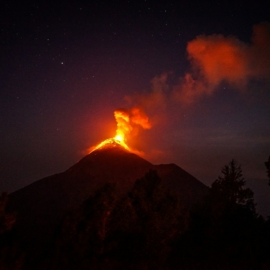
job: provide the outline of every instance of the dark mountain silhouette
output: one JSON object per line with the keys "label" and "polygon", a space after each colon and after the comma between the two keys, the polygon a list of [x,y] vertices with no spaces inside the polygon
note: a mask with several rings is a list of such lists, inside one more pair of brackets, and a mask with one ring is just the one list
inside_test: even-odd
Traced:
{"label": "dark mountain silhouette", "polygon": [[208,188],[195,178],[175,164],[170,164],[154,165],[135,154],[134,154],[115,143],[92,152],[83,158],[77,163],[64,172],[41,179],[11,194],[9,201],[9,210],[17,212],[17,219],[16,226],[18,233],[27,246],[33,250],[38,250],[41,245],[51,239],[56,227],[59,223],[66,212],[77,207],[91,195],[98,188],[107,182],[115,182],[120,193],[125,193],[131,188],[136,180],[143,177],[150,169],[155,170],[164,182],[166,186],[178,195],[184,206],[189,207],[199,199],[207,192]]}

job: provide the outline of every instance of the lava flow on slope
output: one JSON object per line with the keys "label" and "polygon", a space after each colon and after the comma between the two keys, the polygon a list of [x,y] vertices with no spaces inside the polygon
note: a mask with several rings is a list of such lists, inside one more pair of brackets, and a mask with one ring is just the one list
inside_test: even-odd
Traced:
{"label": "lava flow on slope", "polygon": [[96,146],[90,148],[90,153],[96,150],[105,148],[110,147],[121,146],[125,149],[129,151],[131,151],[130,147],[126,144],[127,138],[128,137],[130,137],[131,133],[136,125],[138,126],[138,125],[145,129],[150,129],[151,127],[149,120],[147,116],[141,109],[137,108],[134,108],[130,110],[120,109],[114,111],[114,116],[116,120],[117,124],[117,126],[116,135],[112,138],[107,139],[100,143]]}

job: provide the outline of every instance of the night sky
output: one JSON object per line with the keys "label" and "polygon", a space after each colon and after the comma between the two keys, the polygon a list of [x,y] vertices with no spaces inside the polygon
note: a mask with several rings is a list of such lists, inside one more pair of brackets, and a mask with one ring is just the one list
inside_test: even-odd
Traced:
{"label": "night sky", "polygon": [[268,7],[258,1],[248,4],[244,1],[227,2],[215,1],[148,1],[26,1],[5,1],[0,10],[1,56],[0,71],[0,191],[12,192],[46,176],[64,171],[84,156],[90,147],[115,134],[116,126],[113,112],[117,109],[139,107],[149,118],[152,128],[145,130],[137,126],[127,144],[140,152],[144,158],[155,164],[164,163],[175,163],[209,186],[216,179],[224,165],[234,157],[242,166],[244,176],[255,192],[255,199],[266,205],[270,192],[267,182],[264,164],[270,153],[270,15]]}

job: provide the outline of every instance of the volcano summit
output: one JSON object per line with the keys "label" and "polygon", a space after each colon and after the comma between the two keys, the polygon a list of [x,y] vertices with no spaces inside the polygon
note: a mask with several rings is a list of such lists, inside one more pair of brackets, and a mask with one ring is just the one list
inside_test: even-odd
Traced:
{"label": "volcano summit", "polygon": [[98,150],[108,148],[118,147],[122,147],[127,150],[131,150],[129,148],[126,144],[122,138],[116,136],[115,138],[110,138],[105,140],[96,146],[92,149],[91,149],[90,153],[96,150]]}
{"label": "volcano summit", "polygon": [[184,207],[190,207],[207,192],[208,188],[198,180],[175,164],[170,164],[154,165],[144,159],[122,147],[115,139],[109,139],[107,143],[93,151],[82,159],[77,163],[64,172],[41,179],[11,194],[10,193],[9,210],[17,212],[17,220],[16,225],[18,233],[25,244],[28,248],[37,252],[43,246],[51,240],[54,232],[65,214],[80,205],[99,188],[108,182],[116,184],[120,195],[129,191],[137,179],[141,179],[149,170],[155,170],[167,188],[171,189],[179,198]]}

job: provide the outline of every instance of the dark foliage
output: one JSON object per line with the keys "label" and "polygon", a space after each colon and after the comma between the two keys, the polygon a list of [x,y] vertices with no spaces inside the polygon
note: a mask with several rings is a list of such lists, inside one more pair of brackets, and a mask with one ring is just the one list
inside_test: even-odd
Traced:
{"label": "dark foliage", "polygon": [[270,249],[270,224],[256,214],[251,190],[245,187],[241,167],[233,160],[222,169],[222,175],[213,184],[207,196],[189,211],[181,208],[177,198],[164,188],[161,180],[155,171],[150,171],[141,179],[137,180],[129,193],[123,196],[118,195],[116,186],[112,184],[106,184],[85,202],[80,208],[67,215],[60,227],[56,242],[56,255],[54,261],[54,269],[255,269],[268,268],[269,261],[268,256]]}
{"label": "dark foliage", "polygon": [[109,224],[111,217],[111,213],[116,203],[115,185],[111,184],[106,184],[100,189],[82,205],[80,209],[77,209],[66,216],[58,232],[56,256],[57,256],[56,265],[64,266],[68,269],[84,269],[84,265],[87,267],[95,263],[95,261],[100,259],[105,251],[106,250],[105,241],[110,229]]}
{"label": "dark foliage", "polygon": [[[187,270],[200,269],[270,269],[270,218],[266,221],[256,213],[252,190],[246,188],[241,167],[233,159],[230,163],[222,168],[221,175],[213,183],[207,195],[189,210],[181,207],[180,200],[167,189],[156,172],[151,170],[142,178],[137,180],[129,191],[125,194],[118,192],[117,186],[113,183],[106,183],[91,196],[78,208],[71,211],[65,215],[55,234],[54,243],[44,269],[62,270],[107,269],[183,269]],[[20,269],[20,260],[11,238],[13,225],[15,221],[14,215],[6,213],[5,208],[8,195],[3,194],[0,200],[0,248],[1,254],[0,269]]]}
{"label": "dark foliage", "polygon": [[57,239],[57,254],[55,262],[55,268],[76,269],[96,269],[94,268],[109,269],[141,269],[144,267],[150,267],[154,269],[160,269],[160,266],[164,264],[170,251],[170,242],[174,239],[176,235],[183,232],[186,226],[183,216],[184,211],[180,210],[177,198],[171,195],[169,191],[163,188],[160,179],[154,171],[150,171],[143,178],[136,181],[131,191],[125,196],[118,197],[115,186],[108,184],[96,192],[94,196],[89,198],[80,209],[69,214],[62,223]]}
{"label": "dark foliage", "polygon": [[[174,250],[171,255],[171,263],[185,269],[259,269],[267,262],[267,257],[264,255],[269,249],[265,241],[265,250],[261,247],[262,239],[262,235],[266,235],[268,228],[261,217],[258,218],[255,210],[253,198],[253,193],[249,188],[244,188],[245,182],[242,175],[241,167],[233,160],[222,169],[222,175],[213,183],[209,193],[202,202],[194,207],[190,215],[190,222],[188,231],[174,242]],[[261,232],[264,227],[264,233]]]}
{"label": "dark foliage", "polygon": [[222,169],[222,176],[219,176],[218,179],[213,182],[211,190],[212,196],[219,197],[220,201],[224,201],[230,205],[237,205],[242,206],[247,208],[255,213],[255,206],[253,196],[254,195],[251,189],[245,187],[245,181],[243,177],[241,166],[237,164],[234,159],[228,163],[230,164],[224,166]]}
{"label": "dark foliage", "polygon": [[23,258],[22,253],[17,244],[15,238],[13,227],[16,220],[14,213],[6,213],[6,209],[8,198],[7,193],[3,193],[0,197],[0,270],[17,270],[21,269]]}

